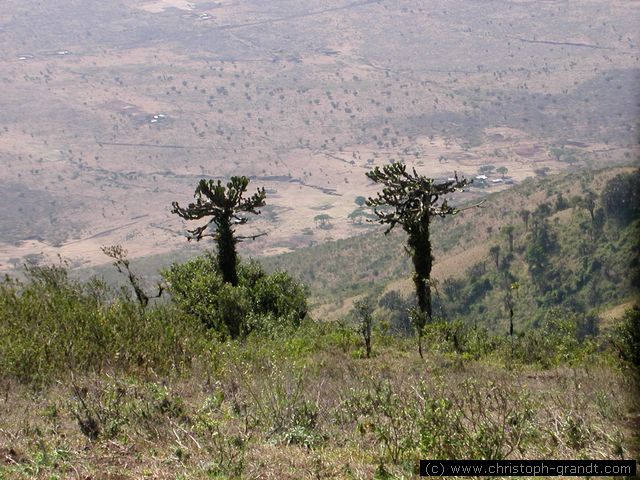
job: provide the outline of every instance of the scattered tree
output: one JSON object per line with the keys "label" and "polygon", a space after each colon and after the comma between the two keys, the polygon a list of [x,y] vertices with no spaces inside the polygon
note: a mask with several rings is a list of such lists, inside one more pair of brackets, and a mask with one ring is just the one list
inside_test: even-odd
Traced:
{"label": "scattered tree", "polygon": [[624,226],[636,219],[640,217],[640,169],[632,173],[626,173],[620,174],[608,181],[602,193],[602,205],[606,216],[614,220],[619,224]]}
{"label": "scattered tree", "polygon": [[595,192],[589,190],[585,194],[582,200],[582,205],[589,213],[593,224],[595,218],[595,212],[597,196]]}
{"label": "scattered tree", "polygon": [[496,170],[497,173],[501,174],[502,179],[504,179],[506,174],[508,173],[508,168],[504,166],[501,166],[496,169]]}
{"label": "scattered tree", "polygon": [[550,154],[558,161],[560,161],[562,157],[565,153],[565,151],[563,147],[555,147],[555,146],[550,148]]}
{"label": "scattered tree", "polygon": [[[220,180],[216,181],[202,179],[195,191],[194,196],[197,202],[189,204],[187,208],[181,208],[177,202],[172,202],[172,213],[176,214],[186,220],[194,220],[210,217],[212,218],[204,225],[188,231],[188,239],[199,241],[206,236],[212,236],[217,243],[218,253],[218,265],[224,281],[234,286],[238,284],[237,267],[238,262],[236,244],[248,238],[254,239],[265,234],[264,233],[252,236],[236,236],[234,227],[246,224],[249,219],[241,214],[245,213],[260,214],[259,208],[265,205],[266,194],[264,188],[259,189],[250,198],[243,198],[250,180],[244,176],[233,176],[225,187]],[[214,233],[205,233],[212,224],[215,229]]]}
{"label": "scattered tree", "polygon": [[371,344],[373,320],[373,308],[369,300],[359,300],[354,303],[354,312],[357,319],[359,332],[362,337],[365,349],[366,357],[370,358],[372,349]]}
{"label": "scattered tree", "polygon": [[500,247],[499,245],[495,245],[491,247],[490,246],[489,252],[496,266],[496,269],[499,269],[500,251]]}
{"label": "scattered tree", "polygon": [[513,225],[509,224],[510,225],[505,225],[502,230],[504,230],[503,231],[507,237],[509,245],[509,252],[511,253],[513,252],[514,238],[514,231],[515,229]]}
{"label": "scattered tree", "polygon": [[384,234],[389,233],[397,224],[401,225],[408,235],[408,248],[414,267],[414,281],[418,303],[418,308],[414,320],[418,334],[418,342],[419,352],[422,357],[422,338],[424,326],[432,321],[431,272],[433,263],[432,246],[430,236],[430,226],[434,217],[444,217],[459,213],[460,209],[450,206],[445,196],[463,189],[470,181],[459,179],[456,173],[453,180],[437,183],[434,179],[419,175],[413,168],[413,173],[407,173],[405,164],[391,163],[382,168],[376,167],[366,174],[369,179],[384,186],[382,192],[378,192],[376,197],[367,199],[367,205],[374,208],[378,223],[389,225]]}
{"label": "scattered tree", "polygon": [[[144,309],[148,305],[150,298],[143,289],[140,284],[140,280],[136,274],[130,269],[130,262],[127,256],[129,252],[120,245],[116,245],[112,246],[102,246],[101,251],[109,257],[115,260],[114,265],[117,269],[119,273],[125,274],[128,278],[130,284],[134,291],[137,300],[140,306]],[[159,298],[162,294],[164,289],[163,285],[159,282],[158,287],[158,293],[152,298]]]}
{"label": "scattered tree", "polygon": [[330,223],[333,218],[330,215],[326,214],[319,214],[314,217],[314,221],[316,222],[316,226],[319,228],[327,229],[331,227],[331,223]]}
{"label": "scattered tree", "polygon": [[528,226],[530,215],[531,212],[525,209],[523,209],[519,211],[519,215],[520,217],[523,221],[525,225],[525,230],[528,230]]}
{"label": "scattered tree", "polygon": [[514,332],[514,309],[515,305],[514,292],[515,292],[516,297],[519,289],[519,285],[517,282],[513,282],[507,290],[505,298],[505,304],[509,312],[509,336],[513,336]]}

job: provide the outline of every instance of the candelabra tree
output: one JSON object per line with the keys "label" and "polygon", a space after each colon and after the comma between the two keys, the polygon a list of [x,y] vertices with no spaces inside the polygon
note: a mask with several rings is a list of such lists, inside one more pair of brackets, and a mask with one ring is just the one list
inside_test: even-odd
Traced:
{"label": "candelabra tree", "polygon": [[226,185],[219,181],[201,179],[194,193],[195,202],[183,208],[176,202],[172,202],[172,213],[176,214],[186,220],[197,220],[210,217],[207,223],[192,230],[188,230],[188,240],[200,241],[204,237],[213,237],[217,245],[218,253],[217,257],[219,269],[224,281],[234,286],[238,284],[237,264],[238,260],[236,247],[237,243],[247,239],[253,239],[266,234],[262,233],[256,235],[246,236],[236,235],[235,227],[246,224],[248,220],[246,214],[260,214],[259,208],[265,205],[266,194],[264,188],[258,189],[256,193],[246,198],[244,196],[250,180],[244,176],[232,176]]}
{"label": "candelabra tree", "polygon": [[422,338],[426,322],[432,322],[431,273],[434,260],[430,235],[430,227],[434,218],[454,215],[463,210],[450,205],[446,196],[461,190],[471,182],[455,174],[453,179],[442,182],[418,174],[414,168],[412,172],[407,172],[406,166],[401,163],[391,163],[381,168],[376,167],[365,175],[370,179],[384,187],[375,197],[368,198],[367,205],[374,208],[378,223],[388,225],[385,235],[399,224],[408,235],[407,250],[411,256],[414,268],[413,279],[417,297],[418,309],[414,314],[414,322],[418,335],[418,344],[419,352],[422,358]]}

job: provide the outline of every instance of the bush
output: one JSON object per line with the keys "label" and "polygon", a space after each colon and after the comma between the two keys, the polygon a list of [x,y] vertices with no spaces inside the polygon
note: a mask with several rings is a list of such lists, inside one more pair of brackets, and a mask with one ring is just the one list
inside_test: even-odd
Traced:
{"label": "bush", "polygon": [[287,328],[297,328],[307,312],[306,288],[294,280],[285,272],[278,271],[268,275],[257,262],[240,263],[238,270],[239,284],[235,286],[223,282],[215,257],[210,253],[183,264],[175,264],[163,272],[163,276],[168,285],[168,289],[176,306],[183,312],[199,321],[208,328],[216,332],[223,338],[230,334],[230,328],[245,335],[253,331],[268,333]]}
{"label": "bush", "polygon": [[621,322],[614,331],[612,338],[612,342],[616,349],[621,359],[640,371],[640,308],[636,305],[631,309],[627,310]]}
{"label": "bush", "polygon": [[57,266],[29,267],[24,283],[7,278],[0,283],[0,368],[2,377],[10,377],[26,383],[46,382],[67,372],[99,371],[106,368],[128,371],[149,369],[158,374],[179,370],[207,348],[207,332],[201,325],[170,306],[159,306],[145,311],[125,295],[111,290],[102,282],[94,279],[83,283],[70,280],[65,268]]}
{"label": "bush", "polygon": [[378,463],[406,464],[410,469],[419,458],[451,458],[504,459],[518,451],[525,451],[537,433],[535,421],[535,404],[526,390],[513,386],[479,380],[469,379],[455,386],[443,378],[437,377],[409,385],[395,385],[389,380],[372,379],[365,388],[353,389],[346,393],[337,421],[344,423],[356,422],[358,430],[365,440],[376,444],[379,449]]}
{"label": "bush", "polygon": [[504,344],[508,351],[503,352],[513,361],[525,364],[535,364],[543,368],[549,368],[566,363],[571,364],[583,360],[591,353],[596,346],[591,338],[598,329],[597,320],[593,315],[576,313],[564,308],[554,307],[545,311],[541,323],[535,328],[530,329],[525,333]]}
{"label": "bush", "polygon": [[453,355],[466,360],[491,357],[503,361],[507,365],[536,365],[543,368],[549,368],[565,363],[580,362],[589,356],[597,345],[593,340],[598,331],[598,318],[591,314],[577,313],[556,307],[544,311],[544,315],[539,324],[516,336],[492,335],[486,327],[466,324],[460,321],[436,321],[426,326],[424,332],[425,344],[430,345],[431,351],[447,355]]}
{"label": "bush", "polygon": [[467,325],[459,321],[437,321],[426,326],[425,331],[425,339],[427,344],[432,346],[431,348],[442,353],[453,353],[460,354],[467,358],[479,359],[496,349],[497,344],[502,337],[491,337],[486,329],[481,327]]}

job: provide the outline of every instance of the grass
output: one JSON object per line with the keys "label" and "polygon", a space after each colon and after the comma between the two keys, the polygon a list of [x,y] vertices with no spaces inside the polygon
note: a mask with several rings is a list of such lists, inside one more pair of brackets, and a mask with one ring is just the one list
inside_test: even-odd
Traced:
{"label": "grass", "polygon": [[638,448],[632,423],[639,410],[631,367],[618,361],[604,338],[582,342],[558,314],[548,328],[510,339],[456,323],[429,325],[426,335],[430,348],[423,361],[417,354],[415,339],[387,334],[379,318],[373,332],[373,357],[366,360],[356,325],[343,322],[318,323],[308,318],[298,330],[268,336],[253,334],[237,342],[219,342],[168,304],[141,311],[125,295],[67,279],[60,267],[34,270],[19,290],[6,281],[0,294],[2,355],[0,361],[0,479],[81,478],[112,479],[177,478],[409,478],[415,475],[419,458],[638,458]]}
{"label": "grass", "polygon": [[[338,322],[307,317],[296,331],[290,328],[250,334],[237,341],[223,341],[171,301],[159,302],[143,310],[125,289],[115,289],[96,279],[73,280],[63,265],[29,268],[23,281],[5,279],[0,285],[0,479],[90,478],[94,479],[189,478],[314,478],[414,478],[419,458],[594,459],[640,459],[638,383],[638,309],[627,312],[621,325],[612,317],[600,331],[588,322],[594,318],[567,308],[536,306],[536,321],[510,338],[484,322],[440,321],[427,326],[424,337],[425,359],[419,357],[415,338],[392,334],[393,312],[383,309],[374,314],[371,358],[367,358],[359,330],[346,311]],[[403,262],[389,250],[376,254],[383,242],[400,245],[402,239],[367,236],[322,246],[316,251],[318,282],[330,278],[338,283],[358,271],[344,262],[352,251],[362,263],[376,256],[380,270]],[[606,241],[593,247],[596,255],[609,255],[611,269],[619,270],[634,247],[630,238],[638,222],[616,236],[605,230]],[[562,248],[580,233],[581,212],[575,212],[553,225]],[[483,213],[475,227],[476,239],[494,239],[485,228],[509,201],[501,196],[494,198],[493,212]],[[454,237],[466,223],[460,222],[438,232],[453,254],[465,249]],[[535,198],[541,189],[562,189],[566,184],[553,178],[512,193]],[[288,258],[301,273],[314,252],[305,251]],[[344,290],[356,296],[372,291],[362,283],[346,281]],[[466,276],[492,281],[496,274],[489,265]],[[524,238],[524,226],[516,229],[516,250]],[[575,271],[574,258],[566,254],[566,271]],[[349,295],[335,297],[336,304],[343,299],[348,310]]]}
{"label": "grass", "polygon": [[638,411],[629,377],[606,362],[597,361],[571,367],[559,366],[545,370],[523,365],[514,368],[433,352],[422,362],[411,345],[400,339],[377,338],[376,354],[371,361],[355,357],[357,343],[351,334],[311,327],[313,339],[301,333],[285,342],[248,339],[245,343],[218,345],[212,357],[202,358],[180,376],[128,375],[116,371],[63,377],[40,390],[5,379],[2,384],[0,432],[1,478],[316,478],[371,478],[385,471],[390,479],[413,477],[419,458],[634,458],[633,433],[629,418]]}

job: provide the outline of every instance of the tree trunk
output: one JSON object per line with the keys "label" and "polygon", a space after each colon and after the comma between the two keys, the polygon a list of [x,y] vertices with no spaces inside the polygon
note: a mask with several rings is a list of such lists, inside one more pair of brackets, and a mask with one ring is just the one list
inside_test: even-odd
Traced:
{"label": "tree trunk", "polygon": [[224,282],[229,283],[234,286],[238,285],[237,268],[237,260],[236,243],[231,226],[231,220],[228,216],[219,220],[218,227],[217,243],[218,249],[218,263]]}
{"label": "tree trunk", "polygon": [[513,309],[514,308],[510,307],[509,312],[510,320],[510,324],[509,335],[512,336],[513,336],[514,332],[513,317],[514,314]]}
{"label": "tree trunk", "polygon": [[412,251],[412,259],[414,266],[414,281],[419,309],[421,313],[425,314],[428,322],[432,322],[432,303],[430,287],[430,278],[432,267],[433,258],[429,232],[429,223],[427,219],[414,231],[409,233],[409,245]]}

